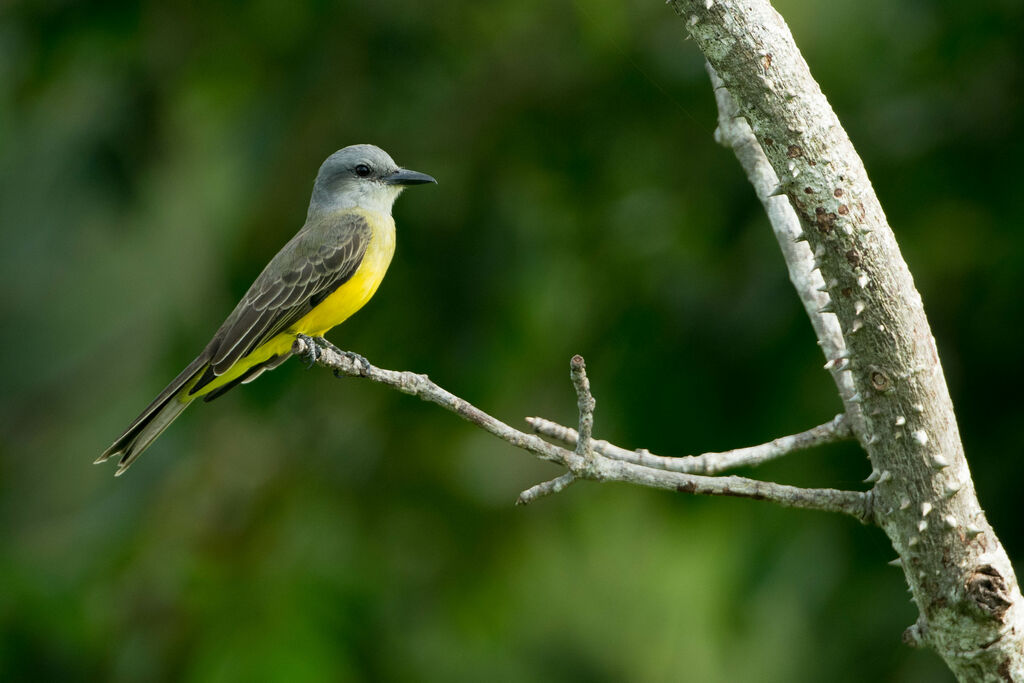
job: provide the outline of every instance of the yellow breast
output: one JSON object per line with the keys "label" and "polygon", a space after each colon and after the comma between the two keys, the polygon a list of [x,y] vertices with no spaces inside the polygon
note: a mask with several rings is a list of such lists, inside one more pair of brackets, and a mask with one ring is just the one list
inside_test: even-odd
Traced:
{"label": "yellow breast", "polygon": [[311,336],[321,336],[328,330],[344,321],[366,304],[376,291],[382,280],[392,259],[395,248],[395,224],[392,216],[356,210],[365,217],[372,230],[371,239],[363,258],[354,275],[305,316],[288,329],[288,334],[303,334]]}
{"label": "yellow breast", "polygon": [[277,335],[241,359],[226,372],[205,386],[194,395],[182,391],[178,400],[186,403],[236,379],[244,374],[249,368],[262,363],[273,357],[289,353],[296,334],[319,336],[345,320],[361,308],[375,293],[387,270],[395,250],[395,224],[390,216],[356,209],[371,226],[371,239],[363,258],[354,275],[315,308],[285,331]]}

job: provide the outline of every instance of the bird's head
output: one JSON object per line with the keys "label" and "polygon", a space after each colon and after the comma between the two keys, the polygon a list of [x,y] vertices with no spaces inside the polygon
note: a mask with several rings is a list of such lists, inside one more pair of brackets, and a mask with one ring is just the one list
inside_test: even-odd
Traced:
{"label": "bird's head", "polygon": [[426,174],[399,167],[385,151],[373,145],[360,144],[346,147],[329,156],[321,166],[316,179],[310,206],[311,213],[315,210],[330,210],[357,207],[389,214],[396,198],[406,186],[437,182],[434,178]]}

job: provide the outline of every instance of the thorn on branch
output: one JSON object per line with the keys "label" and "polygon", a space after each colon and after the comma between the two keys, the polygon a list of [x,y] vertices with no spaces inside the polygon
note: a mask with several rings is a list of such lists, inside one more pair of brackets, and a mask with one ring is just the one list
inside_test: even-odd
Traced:
{"label": "thorn on branch", "polygon": [[920,621],[906,628],[902,636],[903,642],[910,647],[915,648],[919,648],[924,645],[926,629]]}

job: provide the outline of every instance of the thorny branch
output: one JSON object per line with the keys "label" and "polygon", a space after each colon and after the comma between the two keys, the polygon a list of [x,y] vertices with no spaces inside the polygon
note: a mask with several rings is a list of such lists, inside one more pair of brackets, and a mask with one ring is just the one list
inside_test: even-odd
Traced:
{"label": "thorny branch", "polygon": [[[960,681],[1024,681],[1024,603],[1007,553],[987,521],[977,499],[935,343],[920,297],[863,163],[795,43],[788,26],[768,0],[668,0],[710,66],[719,110],[719,139],[733,149],[758,192],[779,236],[778,219],[788,220],[790,240],[779,239],[790,274],[814,324],[855,435],[870,460],[874,520],[892,542],[920,615],[907,640],[935,649]],[[813,311],[807,278],[820,282],[825,304]],[[841,334],[842,349],[823,334],[822,322]]]}
{"label": "thorny branch", "polygon": [[[304,339],[297,339],[291,351],[297,355],[312,355],[319,365],[333,369],[337,376],[362,377],[439,405],[511,444],[540,458],[563,466],[569,471],[554,479],[524,491],[516,502],[524,505],[540,497],[563,490],[576,479],[626,482],[654,488],[694,494],[738,497],[771,501],[784,506],[848,514],[865,523],[872,523],[873,517],[871,493],[863,492],[802,488],[734,476],[714,477],[662,469],[608,457],[595,448],[580,448],[579,438],[576,450],[569,450],[548,442],[535,435],[515,429],[432,382],[426,375],[382,369],[347,354],[318,346],[311,351]],[[594,403],[582,358],[576,355],[571,362],[571,373],[580,409],[581,431],[588,435],[592,424]]]}

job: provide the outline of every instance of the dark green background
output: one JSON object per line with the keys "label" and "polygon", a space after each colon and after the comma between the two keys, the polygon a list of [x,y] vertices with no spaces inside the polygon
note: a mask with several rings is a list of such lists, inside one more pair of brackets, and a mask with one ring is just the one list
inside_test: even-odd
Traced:
{"label": "dark green background", "polygon": [[[754,444],[828,420],[841,408],[760,207],[731,154],[713,143],[714,105],[700,56],[673,12],[660,1],[357,2],[87,3],[8,1],[0,13],[0,165],[2,404],[0,456],[0,675],[4,680],[207,681],[435,680],[448,681],[938,681],[949,677],[936,655],[903,647],[899,635],[917,616],[884,534],[844,518],[731,499],[707,500],[619,485],[581,484],[526,509],[511,506],[520,489],[559,473],[434,407],[393,391],[291,362],[252,385],[187,413],[121,480],[90,462],[167,381],[198,352],[266,261],[301,224],[317,165],[339,146],[372,141],[441,184],[408,191],[396,206],[400,245],[388,277],[370,305],[330,337],[382,366],[419,371],[513,425],[532,413],[571,423],[576,415],[567,362],[574,352],[586,356],[598,404],[596,435],[671,456]],[[1022,221],[1022,10],[1019,2],[854,1],[803,3],[779,2],[808,61],[863,157],[927,304],[981,500],[1013,559],[1024,553],[1020,497]],[[859,488],[870,468],[850,444],[792,456],[753,474],[793,484]]]}

